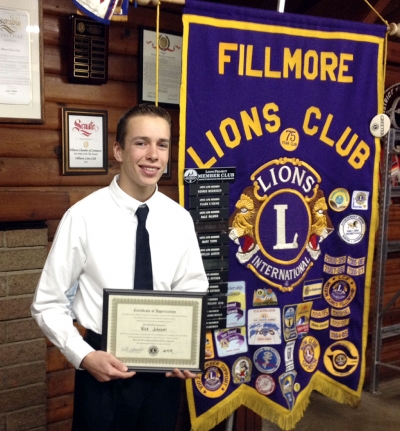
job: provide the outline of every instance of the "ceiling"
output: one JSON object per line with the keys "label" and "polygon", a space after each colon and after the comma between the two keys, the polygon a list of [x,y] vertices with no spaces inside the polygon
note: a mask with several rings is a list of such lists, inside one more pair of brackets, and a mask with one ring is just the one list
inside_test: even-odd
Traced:
{"label": "ceiling", "polygon": [[[339,19],[346,20],[369,23],[377,23],[382,24],[382,20],[379,17],[364,0],[280,0],[284,7],[284,12]],[[374,7],[379,14],[389,23],[400,23],[400,0],[368,0],[369,4]],[[212,3],[219,3],[229,5],[243,6],[276,11],[278,6],[278,0],[206,0]],[[161,1],[163,7],[181,8],[181,6],[169,5]],[[390,39],[400,43],[400,38],[390,37]],[[165,0],[169,2],[174,0]]]}

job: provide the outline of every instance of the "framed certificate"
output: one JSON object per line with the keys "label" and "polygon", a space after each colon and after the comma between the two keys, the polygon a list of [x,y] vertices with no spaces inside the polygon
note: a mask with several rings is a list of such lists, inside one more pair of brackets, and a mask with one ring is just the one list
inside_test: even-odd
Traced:
{"label": "framed certificate", "polygon": [[134,290],[122,290],[104,289],[104,295],[102,341],[102,349],[112,354],[127,366],[130,370],[153,372],[164,372],[171,371],[176,368],[195,372],[202,372],[204,367],[205,349],[205,318],[206,308],[205,304],[206,293],[186,292]]}
{"label": "framed certificate", "polygon": [[31,123],[43,123],[44,119],[43,66],[43,38],[42,15],[42,0],[0,0],[0,122]]}
{"label": "framed certificate", "polygon": [[[179,107],[182,60],[182,37],[179,33],[167,32],[160,30],[158,40],[159,69],[158,70],[158,99],[159,105],[168,108],[175,108]],[[144,27],[139,27],[139,65],[138,96],[139,102],[154,103],[156,100],[156,90],[157,70],[156,66],[157,56],[157,34],[155,29]]]}
{"label": "framed certificate", "polygon": [[104,174],[108,174],[108,158],[107,127],[108,112],[104,110],[91,110],[87,109],[83,110],[79,109],[62,107],[62,141],[63,175]]}

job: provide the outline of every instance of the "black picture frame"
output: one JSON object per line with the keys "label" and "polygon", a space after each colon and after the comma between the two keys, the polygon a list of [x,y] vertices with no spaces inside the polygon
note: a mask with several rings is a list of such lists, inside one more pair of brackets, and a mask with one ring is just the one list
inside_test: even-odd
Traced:
{"label": "black picture frame", "polygon": [[[182,65],[182,43],[183,39],[182,34],[176,32],[166,31],[159,29],[159,90],[158,105],[167,108],[178,108],[180,99],[180,89]],[[156,68],[155,64],[156,52],[155,40],[157,35],[156,29],[144,26],[139,26],[139,62],[138,85],[138,103],[155,103],[156,99],[155,95],[156,91],[155,81],[156,75]],[[149,57],[149,46],[153,51],[154,56]],[[174,83],[171,82],[175,79]]]}
{"label": "black picture frame", "polygon": [[[10,78],[7,84],[3,83],[4,91],[0,96],[2,100],[0,107],[0,123],[43,123],[45,114],[44,102],[43,29],[43,11],[42,0],[19,0],[17,10],[15,0],[0,0],[0,17],[1,21],[7,29],[5,33],[9,32],[11,37],[3,40],[6,45],[12,44],[10,47],[4,45],[4,54],[2,60],[4,71],[10,70],[9,74]],[[19,73],[27,74],[23,77],[28,81],[28,85],[16,84],[12,71],[18,64]],[[13,51],[24,52],[26,48],[29,52],[18,57]],[[26,60],[28,64],[25,68],[20,66],[22,60]],[[18,14],[18,19],[9,17]]]}
{"label": "black picture frame", "polygon": [[108,112],[105,110],[93,110],[62,107],[62,171],[63,175],[79,175],[108,174]]}
{"label": "black picture frame", "polygon": [[206,292],[165,291],[110,289],[105,289],[103,295],[103,305],[102,350],[112,354],[132,370],[144,372],[168,372],[176,368],[197,373],[204,371],[205,354],[206,310]]}

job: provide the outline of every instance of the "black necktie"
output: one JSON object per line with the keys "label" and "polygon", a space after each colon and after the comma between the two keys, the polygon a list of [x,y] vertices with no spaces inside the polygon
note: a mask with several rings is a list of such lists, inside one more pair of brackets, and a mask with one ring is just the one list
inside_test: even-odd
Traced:
{"label": "black necktie", "polygon": [[137,209],[136,214],[138,221],[136,240],[136,257],[135,264],[134,287],[136,289],[148,289],[153,290],[153,281],[151,259],[151,255],[149,243],[149,235],[146,226],[146,220],[149,210],[148,205],[142,205]]}

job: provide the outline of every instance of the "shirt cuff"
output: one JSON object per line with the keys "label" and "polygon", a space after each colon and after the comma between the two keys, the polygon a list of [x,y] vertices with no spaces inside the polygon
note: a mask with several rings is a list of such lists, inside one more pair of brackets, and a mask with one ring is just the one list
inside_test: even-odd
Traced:
{"label": "shirt cuff", "polygon": [[77,369],[81,369],[80,365],[82,361],[87,355],[95,350],[85,341],[84,341],[82,337],[78,338],[79,337],[74,337],[67,345],[65,350],[62,350],[62,352],[68,361]]}

